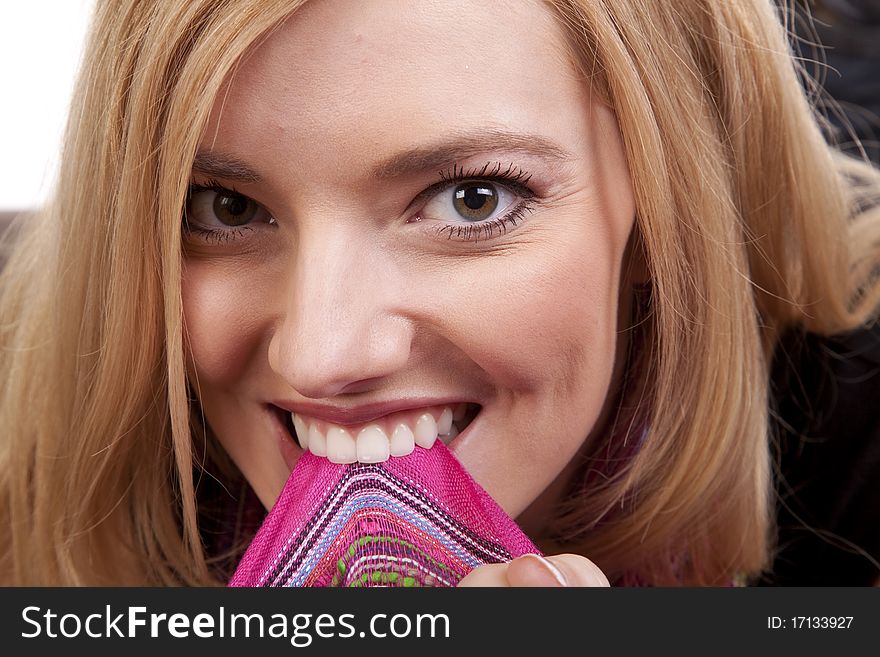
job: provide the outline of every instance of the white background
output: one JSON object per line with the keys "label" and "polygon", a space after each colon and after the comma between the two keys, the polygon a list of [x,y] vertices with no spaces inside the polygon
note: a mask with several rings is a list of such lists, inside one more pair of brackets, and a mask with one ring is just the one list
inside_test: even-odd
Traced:
{"label": "white background", "polygon": [[55,177],[62,132],[86,31],[94,0],[0,0],[0,138],[0,211],[31,209],[39,206],[46,197]]}

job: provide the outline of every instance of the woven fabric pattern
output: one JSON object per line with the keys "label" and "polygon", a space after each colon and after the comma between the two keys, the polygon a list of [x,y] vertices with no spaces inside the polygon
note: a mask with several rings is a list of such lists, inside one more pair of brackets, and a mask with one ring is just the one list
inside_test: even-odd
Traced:
{"label": "woven fabric pattern", "polygon": [[380,464],[337,465],[308,453],[303,455],[231,579],[230,586],[453,586],[472,569],[482,564],[504,562],[526,553],[540,554],[531,541],[464,469],[439,440],[429,451],[418,447],[409,456],[392,458]]}

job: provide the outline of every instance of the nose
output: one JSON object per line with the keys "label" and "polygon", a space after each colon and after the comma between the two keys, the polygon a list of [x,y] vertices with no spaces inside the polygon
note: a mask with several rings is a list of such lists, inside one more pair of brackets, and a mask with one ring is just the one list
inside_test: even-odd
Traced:
{"label": "nose", "polygon": [[269,345],[269,365],[301,395],[316,399],[368,390],[405,365],[410,355],[413,328],[401,309],[404,289],[397,269],[382,251],[363,240],[357,240],[343,234],[332,236],[326,234],[316,239],[300,243],[287,281],[283,315]]}

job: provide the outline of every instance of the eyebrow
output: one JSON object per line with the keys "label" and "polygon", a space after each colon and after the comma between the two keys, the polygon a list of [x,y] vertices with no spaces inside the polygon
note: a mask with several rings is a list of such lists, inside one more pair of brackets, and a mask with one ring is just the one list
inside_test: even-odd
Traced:
{"label": "eyebrow", "polygon": [[454,133],[433,144],[415,147],[396,154],[376,165],[371,172],[375,178],[383,179],[400,177],[409,174],[440,169],[458,160],[498,151],[522,154],[548,160],[570,160],[575,157],[568,151],[548,138],[539,135],[522,133],[490,128],[470,132]]}
{"label": "eyebrow", "polygon": [[[548,138],[539,135],[489,128],[466,132],[453,133],[434,143],[415,147],[397,153],[375,165],[372,170],[373,177],[379,179],[397,178],[409,174],[436,170],[462,159],[498,151],[523,154],[546,160],[566,161],[574,158],[573,154]],[[192,166],[193,170],[214,177],[246,183],[260,183],[264,178],[247,163],[233,156],[215,151],[201,151],[196,154]]]}
{"label": "eyebrow", "polygon": [[232,156],[213,151],[201,151],[196,154],[192,166],[192,170],[211,176],[246,183],[257,183],[262,182],[263,178],[257,171],[241,160]]}

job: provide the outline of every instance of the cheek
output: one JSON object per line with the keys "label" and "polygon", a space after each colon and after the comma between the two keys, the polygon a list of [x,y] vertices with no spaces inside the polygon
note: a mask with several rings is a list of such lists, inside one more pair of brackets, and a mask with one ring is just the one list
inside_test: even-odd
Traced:
{"label": "cheek", "polygon": [[590,238],[586,239],[587,226],[555,235],[552,240],[531,242],[519,253],[512,252],[472,265],[482,270],[461,278],[480,282],[479,286],[453,287],[447,307],[456,307],[464,342],[471,358],[495,381],[514,391],[531,392],[539,390],[547,397],[569,398],[585,393],[585,387],[601,387],[602,375],[609,376],[615,357],[618,281],[622,246],[600,229],[590,231]]}
{"label": "cheek", "polygon": [[260,291],[268,288],[247,274],[225,264],[199,261],[187,265],[182,287],[184,314],[193,367],[203,385],[231,387],[242,379],[245,372],[259,354],[268,301]]}

